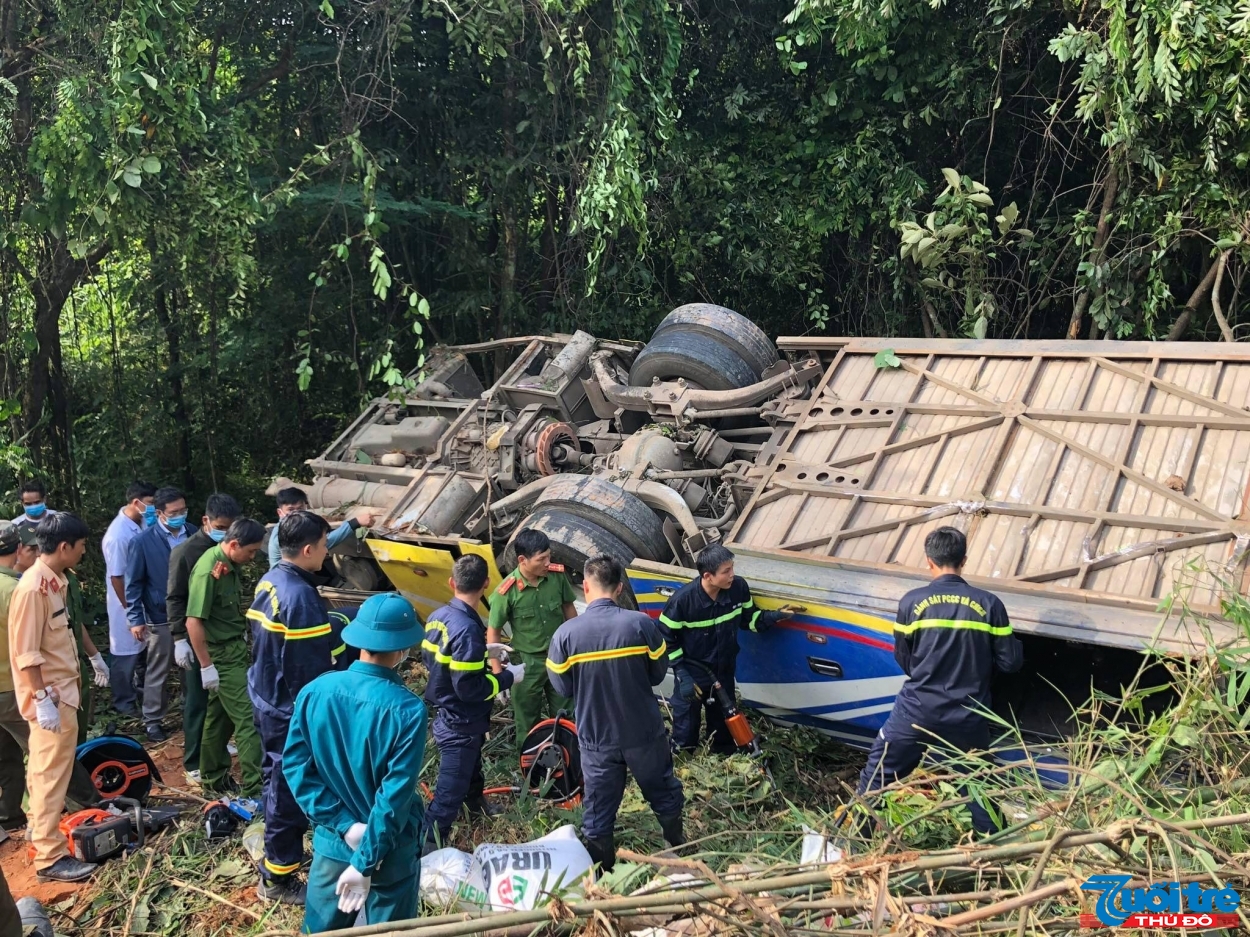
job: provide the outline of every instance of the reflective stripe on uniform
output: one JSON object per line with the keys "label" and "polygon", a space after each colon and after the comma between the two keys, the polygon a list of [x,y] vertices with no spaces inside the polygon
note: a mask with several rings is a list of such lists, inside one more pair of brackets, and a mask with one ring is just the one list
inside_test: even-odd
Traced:
{"label": "reflective stripe on uniform", "polygon": [[703,620],[684,622],[674,620],[663,614],[659,618],[660,622],[671,629],[711,627],[731,620],[739,615],[751,602],[747,602],[732,606],[730,611],[717,617]]}
{"label": "reflective stripe on uniform", "polygon": [[[457,671],[473,671],[485,669],[485,660],[477,661],[460,661],[445,653],[443,649],[448,639],[447,627],[442,621],[433,620],[427,623],[427,637],[422,641],[421,648],[433,655],[436,662]],[[439,631],[442,635],[442,644],[436,644],[429,639],[428,635],[431,630]]]}
{"label": "reflective stripe on uniform", "polygon": [[645,655],[656,661],[667,652],[667,645],[662,641],[660,647],[653,649],[646,645],[633,646],[620,648],[586,652],[572,655],[562,663],[556,663],[548,659],[546,663],[547,668],[558,674],[565,673],[575,664],[612,660],[633,656],[640,656]]}
{"label": "reflective stripe on uniform", "polygon": [[1009,637],[1013,633],[1010,624],[1003,626],[995,626],[987,622],[981,622],[969,620],[935,619],[922,619],[909,624],[895,624],[894,630],[903,634],[911,634],[920,629],[945,628],[959,630],[967,630],[984,632],[996,637]]}
{"label": "reflective stripe on uniform", "polygon": [[670,661],[675,661],[679,659],[684,656],[684,650],[681,648],[675,648],[670,652],[669,657]]}
{"label": "reflective stripe on uniform", "polygon": [[298,629],[292,629],[281,623],[272,620],[256,609],[249,609],[246,613],[247,618],[260,624],[265,630],[282,635],[288,640],[296,640],[312,638],[330,634],[333,631],[329,622]]}
{"label": "reflective stripe on uniform", "polygon": [[301,863],[297,862],[289,865],[281,865],[271,862],[268,858],[264,858],[264,863],[265,869],[274,875],[283,876],[293,874],[299,870]]}

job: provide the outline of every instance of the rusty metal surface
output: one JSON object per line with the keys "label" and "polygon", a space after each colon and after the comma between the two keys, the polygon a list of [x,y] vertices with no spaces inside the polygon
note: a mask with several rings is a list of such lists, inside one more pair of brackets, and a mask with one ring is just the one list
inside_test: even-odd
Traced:
{"label": "rusty metal surface", "polygon": [[[959,526],[969,535],[968,575],[1011,590],[1149,610],[1180,587],[1190,604],[1205,611],[1217,611],[1222,580],[1243,589],[1250,532],[1250,347],[1196,343],[980,342],[961,340],[782,339],[783,350],[818,353],[829,364],[812,397],[784,406],[779,444],[753,469],[754,495],[728,538],[730,545],[761,555],[802,557],[879,571],[924,569],[923,539],[943,523]],[[902,366],[876,367],[874,355],[892,348]]]}

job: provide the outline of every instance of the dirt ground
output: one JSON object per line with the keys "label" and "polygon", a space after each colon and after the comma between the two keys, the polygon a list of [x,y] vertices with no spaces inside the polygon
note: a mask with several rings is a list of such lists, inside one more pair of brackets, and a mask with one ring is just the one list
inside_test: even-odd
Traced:
{"label": "dirt ground", "polygon": [[[78,884],[38,883],[23,831],[11,833],[9,839],[0,845],[0,867],[15,899],[32,894],[45,905],[55,904],[75,895],[90,885],[90,881]],[[147,748],[160,773],[164,785],[180,793],[197,794],[187,783],[182,766],[183,736],[179,733],[171,733],[168,741],[159,745],[146,744]]]}

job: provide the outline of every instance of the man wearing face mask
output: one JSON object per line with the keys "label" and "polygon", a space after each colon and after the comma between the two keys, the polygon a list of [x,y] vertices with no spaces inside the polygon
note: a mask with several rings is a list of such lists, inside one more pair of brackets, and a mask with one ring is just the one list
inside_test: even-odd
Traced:
{"label": "man wearing face mask", "polygon": [[275,532],[283,557],[257,585],[254,600],[246,615],[252,626],[253,654],[248,676],[248,686],[262,743],[263,761],[265,848],[257,894],[262,900],[303,905],[306,891],[296,876],[303,859],[303,840],[308,824],[282,773],[282,755],[286,742],[295,698],[305,685],[335,667],[333,652],[336,645],[328,607],[317,590],[314,577],[326,559],[329,525],[323,518],[307,511],[284,515]]}
{"label": "man wearing face mask", "polygon": [[147,668],[143,691],[142,714],[148,740],[158,743],[168,738],[161,724],[167,710],[166,681],[173,662],[173,644],[167,619],[166,601],[170,556],[173,549],[186,541],[198,529],[187,523],[187,505],[183,493],[172,487],[161,487],[152,498],[157,521],[128,543],[125,588],[128,623],[133,636],[147,645]]}
{"label": "man wearing face mask", "polygon": [[187,635],[186,612],[190,575],[199,559],[210,549],[223,541],[228,529],[242,514],[241,507],[231,495],[218,492],[208,496],[200,530],[174,549],[170,556],[166,600],[166,608],[176,664],[182,669],[183,692],[184,768],[188,782],[198,786],[200,782],[200,750],[207,704],[207,695],[201,683],[199,666]]}
{"label": "man wearing face mask", "polygon": [[126,609],[125,578],[128,544],[148,527],[155,523],[156,511],[152,501],[157,489],[146,482],[134,481],[126,491],[126,502],[110,524],[103,538],[102,545],[106,571],[106,606],[109,624],[109,641],[112,658],[110,673],[114,709],[127,715],[137,714],[137,700],[133,679],[143,644],[131,631]]}
{"label": "man wearing face mask", "polygon": [[[293,486],[279,490],[276,496],[279,524],[283,518],[291,514],[310,510],[307,495],[299,488]],[[333,549],[336,545],[354,535],[359,528],[368,526],[374,521],[376,511],[358,511],[357,516],[349,519],[330,531],[327,538],[328,549]],[[267,550],[270,569],[276,566],[282,559],[278,535],[278,529],[276,525],[270,532]]]}
{"label": "man wearing face mask", "polygon": [[45,518],[59,513],[46,505],[46,487],[40,479],[30,479],[21,486],[19,497],[24,511],[12,520],[13,524],[22,525],[36,526]]}
{"label": "man wearing face mask", "polygon": [[190,575],[186,611],[188,636],[198,662],[202,684],[209,696],[201,747],[201,774],[203,790],[213,793],[230,793],[234,784],[230,774],[231,762],[228,746],[232,732],[235,736],[242,777],[239,793],[247,799],[259,798],[262,788],[260,740],[255,725],[255,716],[246,681],[250,658],[247,642],[247,622],[243,612],[240,567],[254,560],[262,545],[266,530],[258,521],[241,517],[231,525],[222,542],[203,554]]}

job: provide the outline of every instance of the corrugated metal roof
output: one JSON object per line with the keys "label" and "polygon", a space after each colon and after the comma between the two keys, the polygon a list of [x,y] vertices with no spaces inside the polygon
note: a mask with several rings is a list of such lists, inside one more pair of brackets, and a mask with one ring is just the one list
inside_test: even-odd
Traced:
{"label": "corrugated metal roof", "polygon": [[[1152,607],[1182,584],[1191,606],[1217,612],[1221,579],[1245,591],[1250,512],[1250,347],[1194,343],[1040,342],[850,339],[782,339],[781,348],[818,354],[828,367],[811,398],[786,404],[773,441],[752,473],[759,486],[728,539],[732,547],[776,555],[778,551],[881,569],[924,569],[923,539],[930,530],[947,523],[963,528],[969,537],[968,575],[1026,590],[1040,587],[1087,601],[1124,601],[1139,609]],[[891,348],[902,366],[876,366],[874,355]]]}

